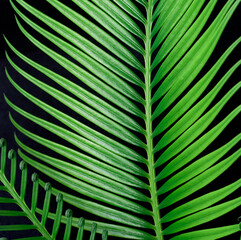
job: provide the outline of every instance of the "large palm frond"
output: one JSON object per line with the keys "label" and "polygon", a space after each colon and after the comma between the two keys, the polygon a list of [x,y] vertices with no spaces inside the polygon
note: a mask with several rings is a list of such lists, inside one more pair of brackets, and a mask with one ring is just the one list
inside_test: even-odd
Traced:
{"label": "large palm frond", "polygon": [[[45,153],[38,151],[24,143],[16,135],[15,138],[20,148],[19,155],[25,162],[67,187],[75,191],[77,195],[61,191],[66,202],[87,212],[102,218],[96,231],[100,233],[106,228],[110,236],[133,239],[206,239],[218,239],[239,231],[238,224],[207,229],[192,228],[216,219],[241,205],[240,197],[218,203],[241,186],[241,180],[210,192],[193,194],[215,180],[233,164],[241,156],[241,149],[231,150],[240,140],[240,134],[215,150],[204,152],[240,112],[241,106],[236,107],[220,121],[213,125],[214,120],[241,85],[237,83],[218,100],[214,101],[232,74],[240,66],[241,61],[237,62],[213,87],[209,87],[225,61],[240,42],[241,38],[237,39],[221,56],[211,68],[206,70],[205,66],[216,46],[229,20],[239,4],[240,0],[228,0],[211,23],[207,22],[218,1],[190,0],[167,1],[147,0],[113,0],[73,0],[73,8],[56,0],[47,1],[74,25],[63,24],[22,0],[16,0],[11,3],[17,14],[17,24],[24,35],[37,47],[69,72],[71,80],[46,66],[42,65],[22,54],[6,39],[9,46],[16,55],[47,80],[43,81],[40,77],[26,71],[7,55],[8,61],[18,74],[69,109],[67,113],[25,90],[11,77],[11,73],[6,70],[7,77],[15,88],[26,98],[58,120],[59,124],[41,118],[19,107],[6,97],[6,101],[16,112],[65,141],[59,142],[37,134],[23,127],[10,115],[11,122],[24,135],[52,151]],[[38,33],[39,39],[46,38],[49,42],[44,44],[33,35],[32,30]],[[56,195],[60,191],[52,188],[52,193]],[[73,225],[77,226],[77,220],[73,220]],[[55,218],[52,212],[48,217]]]}

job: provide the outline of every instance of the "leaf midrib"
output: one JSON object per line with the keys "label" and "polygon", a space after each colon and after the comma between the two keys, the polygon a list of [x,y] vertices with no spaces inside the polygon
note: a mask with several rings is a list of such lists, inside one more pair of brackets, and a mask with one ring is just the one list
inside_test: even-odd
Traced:
{"label": "leaf midrib", "polygon": [[147,12],[147,19],[145,27],[146,31],[145,50],[145,54],[144,58],[145,62],[145,104],[145,109],[146,117],[145,121],[146,127],[147,158],[148,162],[149,182],[150,186],[151,204],[152,209],[153,213],[153,217],[156,236],[157,240],[163,240],[162,230],[160,222],[160,213],[158,208],[159,202],[158,204],[157,188],[155,179],[156,175],[154,165],[153,143],[152,132],[152,111],[151,98],[152,100],[151,93],[151,42],[152,24],[153,4],[153,0],[149,0],[146,10]]}
{"label": "leaf midrib", "polygon": [[47,231],[44,226],[41,225],[41,224],[35,215],[32,214],[32,213],[24,201],[24,200],[21,199],[15,189],[13,188],[12,187],[6,178],[3,174],[4,173],[0,173],[0,180],[4,185],[6,188],[8,193],[15,199],[17,204],[22,210],[30,220],[37,229],[42,235],[44,237],[48,240],[53,240],[53,239]]}

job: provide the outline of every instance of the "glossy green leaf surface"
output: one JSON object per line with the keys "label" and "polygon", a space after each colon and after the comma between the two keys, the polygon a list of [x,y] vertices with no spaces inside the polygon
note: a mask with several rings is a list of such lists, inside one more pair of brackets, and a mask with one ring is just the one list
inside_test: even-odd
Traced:
{"label": "glossy green leaf surface", "polygon": [[[121,239],[165,240],[170,239],[177,240],[216,239],[230,236],[239,231],[239,224],[206,229],[203,224],[219,220],[224,215],[240,206],[240,197],[225,199],[241,187],[240,178],[212,189],[211,184],[232,173],[230,169],[235,168],[240,160],[241,152],[239,147],[241,136],[239,130],[226,139],[224,135],[240,115],[241,107],[239,101],[229,108],[230,104],[240,92],[241,83],[235,80],[241,61],[233,61],[227,68],[227,62],[236,52],[241,41],[240,37],[231,42],[225,51],[219,52],[219,41],[240,4],[240,0],[227,0],[222,3],[216,0],[135,0],[77,0],[69,1],[48,0],[43,3],[54,11],[53,15],[43,8],[24,0],[9,0],[16,14],[16,22],[25,39],[56,66],[55,68],[30,57],[17,49],[5,35],[7,45],[6,58],[9,64],[5,71],[12,88],[39,111],[33,111],[4,94],[5,100],[11,109],[10,120],[16,129],[15,139],[19,147],[18,154],[22,160],[20,198],[24,203],[27,186],[27,163],[64,188],[46,185],[34,175],[30,213],[35,216],[36,211],[41,215],[40,225],[45,228],[48,218],[54,220],[51,236],[55,240],[61,224],[65,225],[62,239],[70,240],[73,228],[77,228],[77,239],[86,239],[84,230],[89,231],[88,239],[117,237]],[[65,201],[93,219],[98,218],[97,222],[86,219],[77,219],[70,209],[63,209]],[[13,189],[15,183],[16,157],[12,156],[10,183]],[[45,188],[45,198],[42,209],[38,207],[37,199],[40,186]],[[4,141],[2,145],[1,173],[5,171],[6,165]],[[52,194],[57,197],[56,212],[50,212]],[[17,200],[1,197],[0,202],[14,204]],[[12,216],[15,212],[0,211],[0,215]]]}

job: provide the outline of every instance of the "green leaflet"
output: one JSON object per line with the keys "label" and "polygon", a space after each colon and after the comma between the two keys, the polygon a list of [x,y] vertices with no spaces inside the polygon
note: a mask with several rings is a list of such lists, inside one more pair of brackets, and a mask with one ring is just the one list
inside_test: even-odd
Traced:
{"label": "green leaflet", "polygon": [[[124,104],[133,106],[135,110],[136,108],[131,102],[124,98],[121,94],[117,93],[113,94],[113,90],[107,85],[105,85],[93,76],[89,74],[89,73],[85,71],[77,65],[53,51],[39,42],[25,31],[25,29],[21,26],[19,22],[18,23],[19,27],[28,38],[39,47],[42,51],[46,52],[50,56],[57,62],[62,66],[72,73],[75,76],[81,80],[100,94],[103,95],[107,95],[106,97],[113,101],[114,100],[113,96],[115,95],[116,97],[115,101],[119,98],[122,99],[118,102],[124,109],[126,108]],[[136,109],[133,113],[133,111],[131,111],[135,116],[135,111],[139,112]]]}
{"label": "green leaflet", "polygon": [[134,55],[132,54],[121,44],[105,32],[94,24],[76,12],[61,3],[54,0],[48,0],[48,2],[52,5],[64,15],[68,18],[80,28],[82,29],[96,40],[102,45],[108,49],[112,52],[118,57],[124,61],[137,69],[137,70],[144,71],[143,67]]}
{"label": "green leaflet", "polygon": [[26,213],[19,211],[4,210],[0,210],[0,216],[7,216],[5,217],[10,216],[26,216]]}
{"label": "green leaflet", "polygon": [[[187,148],[179,155],[172,160],[162,171],[157,177],[156,180],[159,180],[167,176],[181,167],[191,160],[191,158],[195,157],[205,149],[219,134],[227,125],[227,124],[233,120],[233,117],[237,116],[240,112],[241,108],[239,107],[232,112],[228,117],[221,122],[214,128],[207,133]],[[184,161],[180,161],[181,158]]]}
{"label": "green leaflet", "polygon": [[[219,111],[218,110],[219,106],[221,109],[231,96],[240,88],[241,84],[239,83],[232,89],[231,89],[229,93],[207,113],[194,124],[186,131],[157,159],[156,166],[158,166],[164,163],[177,154],[182,150],[197,137],[199,136],[201,132],[200,130],[205,130],[206,128],[212,121],[216,116]],[[207,140],[208,136],[213,136],[204,144],[206,145],[210,144],[221,132],[227,125],[225,122],[230,122],[233,118],[229,120],[224,120],[194,143],[173,160],[172,159],[172,164],[178,160],[175,160],[185,155],[199,143]],[[240,107],[237,107],[235,111],[230,116],[234,115],[234,117],[238,115],[240,111]],[[182,146],[180,143],[183,141]],[[217,126],[220,126],[219,130]],[[200,150],[204,148],[200,147]],[[165,175],[163,172],[163,178]]]}
{"label": "green leaflet", "polygon": [[[185,98],[181,99],[184,101],[182,102],[188,102],[185,107],[185,109],[186,109],[193,104],[192,103],[197,99],[197,97],[201,95],[202,92],[202,88],[204,90],[205,89],[205,85],[209,83],[209,82],[215,74],[221,66],[220,62],[223,62],[225,58],[224,58],[226,54],[224,54],[223,58],[220,58],[220,59],[214,67],[214,68],[209,71],[190,91],[189,94],[186,94]],[[153,114],[153,119],[159,114],[161,113],[175,101],[178,95],[174,94],[172,90],[170,90],[161,101]],[[227,80],[233,72],[234,71],[238,68],[241,62],[239,61],[232,67],[220,81],[220,84],[217,85],[219,85]],[[206,95],[204,99],[201,101],[199,101],[198,105],[202,102],[207,101],[207,96],[210,96],[213,91],[210,91],[210,93]],[[233,45],[233,47],[238,45],[239,44],[241,39],[239,38]],[[183,113],[181,112],[180,111],[179,115],[175,116],[176,118],[175,120]],[[184,103],[180,102],[179,105],[175,105],[178,107]],[[170,126],[173,121],[172,118],[171,121],[168,123]],[[158,127],[160,128],[161,127],[161,123],[159,123]],[[193,98],[188,101],[187,100],[187,98]],[[191,95],[195,93],[195,90],[197,95]],[[197,91],[197,87],[199,88],[199,92]],[[215,69],[215,68],[217,64],[218,68]],[[233,48],[231,46],[229,50]],[[166,127],[164,125],[162,128]],[[199,86],[202,85],[202,87]],[[173,111],[175,110],[174,108]]]}
{"label": "green leaflet", "polygon": [[223,204],[220,204],[216,206],[206,209],[194,214],[187,217],[183,218],[180,220],[171,225],[163,231],[163,234],[166,235],[190,228],[200,224],[207,223],[205,222],[210,221],[236,208],[241,205],[240,200],[241,198],[237,198],[235,199],[227,202]]}
{"label": "green leaflet", "polygon": [[[128,181],[127,179],[126,181],[128,184],[143,188],[148,188],[148,186],[137,178],[127,173],[126,175],[125,172],[121,171],[120,172],[120,173],[118,171],[115,173],[119,173],[116,177],[118,179],[119,176],[118,175],[122,175],[122,177],[125,176],[124,181],[127,176]],[[10,115],[10,118],[12,122],[17,129],[25,134],[25,135],[29,136],[33,135],[31,133],[23,128],[14,121],[14,120]],[[114,172],[115,171],[112,171],[112,175]],[[123,168],[125,168],[124,165]],[[124,174],[121,174],[122,173]]]}
{"label": "green leaflet", "polygon": [[[240,206],[240,197],[224,199],[241,187],[241,179],[208,192],[207,186],[215,180],[222,179],[224,171],[229,175],[229,168],[240,159],[241,151],[239,147],[241,136],[239,132],[235,133],[222,144],[218,142],[227,127],[240,113],[241,107],[238,103],[227,111],[223,110],[240,89],[240,82],[232,82],[233,74],[240,66],[241,61],[236,61],[220,76],[219,71],[225,68],[227,57],[232,58],[233,54],[240,42],[241,38],[236,39],[211,67],[206,64],[214,51],[229,21],[240,3],[240,0],[228,0],[223,3],[216,0],[180,0],[176,1],[168,0],[81,0],[65,1],[50,0],[42,1],[61,17],[56,20],[46,11],[32,6],[24,0],[9,0],[18,17],[17,24],[23,35],[47,57],[53,60],[66,75],[62,76],[57,67],[52,70],[51,66],[31,60],[27,55],[21,53],[5,38],[10,49],[19,58],[15,58],[5,55],[11,67],[6,68],[6,75],[13,87],[39,110],[46,112],[47,120],[20,104],[4,95],[6,102],[17,114],[9,114],[12,123],[19,132],[14,136],[19,147],[18,154],[25,162],[21,163],[21,184],[18,196],[9,189],[14,189],[16,179],[17,157],[14,151],[9,153],[11,160],[10,179],[8,183],[2,177],[6,167],[6,149],[5,142],[0,142],[2,146],[0,180],[5,183],[0,187],[0,191],[9,192],[14,198],[0,197],[2,204],[19,204],[24,211],[12,211],[1,210],[0,215],[13,216],[18,214],[32,218],[32,225],[14,225],[11,229],[35,228],[43,234],[49,218],[53,220],[50,236],[54,239],[59,237],[57,232],[62,228],[64,232],[60,239],[70,239],[72,227],[77,228],[76,239],[86,239],[85,230],[89,232],[87,239],[93,240],[100,237],[104,240],[116,237],[121,239],[164,240],[168,238],[176,240],[216,239],[229,236],[239,231],[239,224],[214,228],[204,229],[203,224],[213,220],[217,220],[226,213]],[[21,205],[25,200],[28,189],[27,164],[59,183],[59,190],[33,175],[31,207]],[[63,208],[65,202],[86,213],[93,220],[96,216],[98,221],[75,217],[70,209]],[[47,99],[32,93],[31,89],[23,86],[22,77],[33,89],[37,88],[61,104],[53,104]],[[38,204],[39,190],[45,188],[45,197],[41,210]],[[42,152],[26,140],[27,138],[44,147],[47,152]],[[56,196],[56,211],[49,211],[52,195]],[[19,125],[18,115],[28,120]],[[22,64],[27,64],[34,72],[26,71]],[[62,109],[62,103],[70,111],[66,112]],[[38,221],[34,218],[36,213],[41,215]],[[213,9],[220,9],[216,14]],[[36,134],[41,129],[47,130]],[[212,145],[217,147],[208,150]]]}
{"label": "green leaflet", "polygon": [[[197,1],[197,0],[192,2],[190,7],[186,10],[190,13],[184,15],[184,16],[171,31],[164,42],[162,47],[158,52],[152,64],[153,69],[156,65],[156,61],[159,61],[165,57],[166,55],[174,46],[183,35],[188,28],[190,26],[194,19],[197,15],[199,11],[201,6],[203,5],[203,1]],[[152,52],[154,51],[155,43],[154,43],[152,47]],[[157,42],[157,40],[154,41]]]}
{"label": "green leaflet", "polygon": [[[0,183],[4,185],[6,190],[9,194],[9,198],[0,197],[0,202],[5,205],[1,205],[7,208],[7,204],[9,203],[18,205],[22,211],[18,211],[0,210],[0,216],[9,217],[7,216],[15,217],[16,219],[20,216],[24,216],[28,217],[32,224],[27,225],[17,224],[4,225],[0,225],[0,231],[21,231],[26,230],[37,229],[42,236],[46,239],[52,239],[51,236],[33,212],[32,213],[25,201],[25,194],[27,182],[27,168],[26,163],[20,161],[21,178],[20,193],[17,192],[13,183],[8,180],[6,176],[4,167],[6,162],[7,151],[5,140],[1,139],[2,142],[1,147],[1,161],[0,170],[1,168],[0,177]],[[15,164],[16,156],[15,151],[11,150],[8,155],[12,163],[11,168],[11,174],[10,178],[11,180],[15,179],[16,175],[16,168]]]}
{"label": "green leaflet", "polygon": [[203,171],[207,169],[215,163],[222,157],[233,147],[241,140],[241,134],[237,136],[225,145],[209,154],[199,159],[193,163],[188,166],[180,172],[179,172],[174,176],[170,179],[165,182],[159,189],[160,192],[164,193],[189,180]]}
{"label": "green leaflet", "polygon": [[[192,24],[190,28],[185,34],[186,25],[179,27],[179,25],[183,23],[188,24],[188,23],[192,18],[189,14],[185,14],[172,31],[168,36],[166,40],[164,41],[163,46],[158,52],[152,64],[152,69],[157,66],[157,64],[161,62],[161,61],[171,49],[171,46],[175,44],[176,42],[176,45],[167,57],[163,64],[164,66],[169,59],[181,57],[196,38],[206,22],[211,13],[213,8],[215,5],[217,1],[213,0],[205,7],[204,11],[200,13],[197,20]],[[190,12],[192,10],[193,4],[195,7],[195,11],[190,14],[198,14],[198,6],[196,9],[196,4],[193,2],[191,7],[186,11]],[[183,36],[179,41],[180,36],[184,31]],[[170,38],[172,39],[171,42],[175,42],[172,44],[170,43]],[[188,17],[188,20],[184,19]],[[202,1],[198,1],[199,3]]]}
{"label": "green leaflet", "polygon": [[[126,197],[140,201],[149,201],[149,200],[145,195],[140,192],[136,190],[119,183],[107,178],[103,177],[85,169],[80,167],[73,164],[70,164],[59,159],[54,158],[41,153],[34,150],[30,148],[25,145],[16,137],[16,140],[20,147],[25,151],[29,153],[35,157],[53,166],[54,167],[66,172],[77,178],[84,180],[92,184],[100,187],[103,189],[105,189]],[[35,166],[35,161],[29,158],[28,164]]]}
{"label": "green leaflet", "polygon": [[[129,0],[122,0],[124,1],[118,0],[114,0],[114,2],[115,2],[129,14],[144,24],[146,23],[146,19],[145,18],[139,9]],[[147,6],[147,2],[144,0],[136,0],[136,2],[138,2],[144,6],[145,7]]]}
{"label": "green leaflet", "polygon": [[[216,75],[211,71],[203,77],[185,96],[181,101],[179,101],[158,125],[153,132],[153,138],[160,133],[166,128],[168,127],[183,114],[202,93],[206,89],[207,85],[212,78],[210,78]],[[208,103],[217,95],[214,93],[217,93],[229,78],[234,71],[240,66],[241,62],[239,61],[232,67],[212,90],[194,107],[185,114],[168,132],[174,132],[175,128],[180,129],[186,122],[186,126],[190,126],[190,123],[193,123],[196,119],[193,114],[195,112],[200,112],[196,110],[201,104],[203,105],[205,101],[207,103],[203,106],[208,106]],[[212,68],[216,70],[214,73],[220,68]],[[240,40],[236,42],[240,42],[241,38]],[[187,124],[189,121],[189,125]],[[218,64],[219,60],[217,63]],[[220,66],[221,68],[221,63]]]}
{"label": "green leaflet", "polygon": [[[151,239],[149,240],[155,239],[154,237],[149,234],[142,231],[133,229],[128,227],[126,227],[110,224],[99,222],[97,222],[98,225],[97,232],[102,233],[105,229],[109,228],[108,233],[111,235],[118,236],[129,239],[128,238],[132,237],[132,239],[138,239],[142,238]],[[85,229],[90,231],[92,226],[92,221],[88,220],[85,220],[85,226],[84,224]],[[79,225],[79,219],[75,218],[74,217],[72,223],[74,227],[78,227]],[[51,213],[49,213],[49,217],[52,219],[54,219],[55,218],[55,214]],[[63,216],[62,218],[62,222],[65,223],[66,221],[66,217]],[[39,210],[40,213],[43,211]]]}
{"label": "green leaflet", "polygon": [[94,3],[98,5],[101,9],[107,13],[117,22],[130,32],[141,38],[145,38],[145,36],[143,32],[141,30],[136,22],[132,20],[133,19],[116,5],[109,0],[102,0],[104,1],[97,0],[93,0]]}
{"label": "green leaflet", "polygon": [[[102,216],[104,215],[106,219],[107,219],[124,224],[141,228],[153,229],[154,227],[153,225],[146,221],[133,215],[111,208],[106,207],[100,204],[95,203],[95,202],[83,199],[58,190],[56,189],[51,189],[53,190],[53,194],[55,195],[59,192],[64,195],[64,200],[74,206],[79,208],[81,206],[86,211],[90,213],[92,213],[98,216]],[[123,232],[123,228],[119,228],[122,229]],[[118,229],[118,224],[117,227]]]}
{"label": "green leaflet", "polygon": [[[144,50],[140,44],[130,33],[120,26],[118,22],[114,21],[111,17],[106,14],[93,4],[89,1],[84,0],[80,2],[81,1],[72,0],[76,4],[86,12],[90,14],[92,18],[96,19],[101,25],[114,35],[115,35],[121,40],[125,43],[130,46],[135,50],[143,54]],[[140,29],[137,30],[141,31]]]}
{"label": "green leaflet", "polygon": [[[105,149],[111,150],[116,153],[119,154],[123,155],[123,151],[125,153],[125,157],[130,158],[133,160],[142,162],[146,160],[132,150],[125,147],[124,145],[118,144],[118,142],[112,140],[104,135],[97,132],[88,127],[83,124],[82,124],[75,119],[68,116],[62,112],[57,110],[49,105],[44,103],[43,101],[37,99],[30,94],[27,93],[16,84],[9,75],[7,71],[6,72],[6,73],[9,79],[15,87],[21,91],[30,101],[32,101],[41,108],[55,116],[57,119],[64,123],[68,123],[71,122],[71,128],[78,133],[84,136],[88,139],[102,146],[103,146],[107,145]],[[8,56],[8,58],[13,67],[21,73],[28,79],[33,83],[51,93],[53,93],[49,87],[49,86],[42,84],[35,78],[29,75],[14,64]],[[126,150],[120,150],[124,148]],[[64,99],[61,101],[64,102]]]}
{"label": "green leaflet", "polygon": [[185,0],[179,0],[181,1],[176,1],[166,7],[166,9],[163,9],[161,13],[156,21],[155,25],[152,30],[152,36],[154,36],[158,31],[158,33],[152,46],[152,51],[154,51],[157,46],[159,46],[163,39],[167,36],[169,32],[178,21],[189,6],[192,1],[193,0],[189,0],[183,1]]}
{"label": "green leaflet", "polygon": [[[24,191],[27,183],[27,164],[21,160],[20,165],[20,169],[22,172],[22,178],[21,182],[20,195],[16,190],[14,185],[8,180],[2,167],[5,165],[7,152],[6,151],[6,143],[4,139],[1,139],[1,163],[0,167],[1,171],[0,176],[0,183],[5,186],[5,191],[7,191],[11,197],[7,198],[0,198],[0,202],[5,204],[14,203],[20,207],[21,211],[5,210],[0,210],[0,217],[15,217],[15,221],[21,216],[28,217],[32,224],[20,224],[0,225],[0,231],[18,231],[31,230],[35,229],[43,236],[41,237],[20,238],[23,239],[49,239],[51,240],[56,239],[59,229],[61,221],[62,216],[63,204],[63,198],[62,194],[58,193],[56,197],[57,206],[56,213],[52,230],[52,234],[49,233],[45,227],[46,221],[48,217],[49,213],[49,209],[52,192],[52,188],[50,183],[43,184],[45,192],[46,192],[43,205],[43,209],[41,211],[41,222],[35,214],[35,209],[37,204],[38,198],[38,193],[39,179],[37,174],[35,172],[32,176],[33,187],[32,190],[32,202],[31,209],[28,207],[24,199],[23,192]],[[64,232],[66,240],[69,240],[72,229],[72,225],[69,220],[71,210],[67,210],[66,216],[67,220],[65,223],[66,227]],[[8,157],[11,161],[13,165],[15,164],[16,156],[15,150],[9,150]],[[14,167],[15,171],[14,172],[11,164],[11,174],[10,178],[13,179],[12,175],[16,175],[16,168]],[[95,239],[94,230],[92,230],[91,233],[93,240]],[[78,236],[75,240],[83,240],[83,237]],[[108,232],[107,234],[106,230],[103,235],[106,240]],[[80,229],[80,225],[76,227]],[[8,207],[5,205],[6,209]],[[23,189],[23,184],[24,186],[24,190]]]}
{"label": "green leaflet", "polygon": [[223,227],[210,229],[197,231],[188,233],[185,233],[175,237],[171,238],[171,240],[189,240],[193,239],[200,240],[213,240],[228,236],[239,231],[240,231],[237,225],[230,225],[232,226],[227,226]]}
{"label": "green leaflet", "polygon": [[140,212],[145,215],[150,215],[150,212],[148,210],[133,202],[104,191],[97,188],[90,186],[92,185],[89,186],[84,182],[76,179],[67,175],[47,167],[40,163],[36,162],[32,164],[33,160],[29,158],[20,151],[19,150],[19,154],[22,159],[23,159],[28,163],[30,163],[35,166],[38,170],[43,169],[44,169],[45,172],[47,176],[48,175],[52,176],[55,180],[68,187],[84,195],[88,196],[97,200],[107,202],[105,203],[110,203],[115,206],[139,213]]}
{"label": "green leaflet", "polygon": [[[185,114],[168,132],[164,134],[164,135],[161,139],[156,146],[156,151],[161,150],[159,149],[163,148],[179,136],[179,134],[184,132],[187,128],[191,126],[191,125],[205,110],[208,106],[211,101],[213,100],[221,86],[222,86],[236,67],[240,65],[240,63],[238,63],[232,70],[227,73],[219,84],[211,91],[196,105]],[[236,84],[236,88],[238,91],[240,84]]]}
{"label": "green leaflet", "polygon": [[235,182],[225,187],[212,192],[206,194],[200,197],[190,201],[174,209],[167,214],[162,218],[162,222],[165,222],[173,220],[187,215],[198,211],[206,208],[219,201],[227,196],[231,193],[239,188],[241,183],[240,179]]}
{"label": "green leaflet", "polygon": [[[237,160],[241,155],[241,150],[238,150],[233,154],[229,157],[221,162],[210,168],[206,171],[199,175],[195,178],[191,179],[190,181],[183,185],[173,192],[171,193],[160,203],[159,208],[163,208],[168,206],[174,203],[175,202],[180,200],[187,196],[188,196],[201,188],[207,185],[221,174]],[[160,194],[160,190],[158,193]],[[192,186],[192,188],[189,187]]]}
{"label": "green leaflet", "polygon": [[[158,100],[162,96],[170,89],[173,84],[175,79],[175,88],[180,87],[182,82],[186,84],[182,87],[189,85],[204,65],[212,52],[218,41],[224,28],[238,4],[238,1],[232,7],[232,1],[228,1],[225,6],[209,28],[187,53],[180,61],[171,72],[155,93],[152,100],[153,103]],[[170,69],[180,58],[177,54],[176,56],[175,54],[176,60],[167,64],[165,70],[165,67],[160,67],[152,83],[153,87],[157,82],[161,80]],[[182,48],[188,50],[186,46]],[[196,69],[197,63],[199,63],[197,68]],[[174,78],[178,76],[178,79]]]}
{"label": "green leaflet", "polygon": [[16,200],[12,199],[4,198],[5,197],[0,197],[0,203],[16,203]]}
{"label": "green leaflet", "polygon": [[[102,65],[95,61],[86,54],[82,52],[77,48],[76,48],[47,31],[37,25],[28,18],[25,16],[13,5],[13,6],[15,10],[22,19],[37,31],[40,33],[68,54],[74,59],[78,61],[79,63],[83,65],[92,72],[95,70],[96,72],[96,76],[119,91],[120,92],[137,101],[142,103],[144,101],[143,100],[137,92],[117,76],[110,71],[103,67]],[[100,82],[99,85],[105,86],[106,85],[101,84]],[[35,41],[37,46],[38,41]],[[98,82],[97,78],[95,82]],[[98,85],[98,84],[95,87],[95,89]]]}
{"label": "green leaflet", "polygon": [[[12,120],[14,125],[27,136],[40,144],[41,144],[52,150],[77,163],[102,175],[108,176],[108,177],[124,184],[139,187],[143,187],[143,185],[135,178],[131,175],[118,169],[112,167],[104,163],[97,161],[96,160],[78,152],[72,149],[56,143],[52,141],[49,141],[34,134],[22,128],[15,122]],[[15,134],[15,138],[17,142],[18,140]]]}
{"label": "green leaflet", "polygon": [[[95,112],[95,115],[93,115],[94,111],[90,108],[89,107],[82,104],[78,104],[77,105],[78,101],[59,91],[43,83],[39,82],[39,86],[40,86],[45,89],[45,91],[52,95],[60,101],[69,107],[71,107],[73,110],[79,114],[83,113],[87,113],[85,115],[88,120],[95,123],[97,125],[98,125],[105,130],[114,133],[112,134],[118,136],[124,140],[128,141],[135,145],[141,145],[141,148],[145,146],[138,138],[129,131],[128,131],[121,126],[119,126],[114,122],[110,120],[104,116]],[[36,78],[34,78],[35,85],[36,84],[38,83]],[[117,127],[113,128],[113,126],[114,125]]]}
{"label": "green leaflet", "polygon": [[8,225],[10,226],[6,225],[2,225],[1,227],[0,225],[0,231],[16,231],[29,230],[36,229],[36,227],[32,225]]}
{"label": "green leaflet", "polygon": [[33,14],[38,18],[48,25],[57,32],[61,35],[62,35],[73,43],[79,48],[90,55],[93,58],[102,64],[106,66],[121,76],[130,81],[135,83],[140,86],[143,84],[140,79],[136,76],[136,74],[119,61],[108,54],[100,48],[86,39],[84,38],[79,34],[69,28],[38,11],[22,1],[20,2],[19,0],[19,3],[28,10],[31,10],[32,14]]}
{"label": "green leaflet", "polygon": [[[132,173],[136,175],[145,176],[146,174],[142,169],[133,163],[120,157],[114,157],[113,154],[103,149],[79,136],[78,135],[58,126],[36,117],[35,116],[28,113],[15,106],[6,98],[6,100],[11,107],[12,107],[17,111],[22,114],[26,117],[33,120],[35,122],[43,127],[59,136],[68,141],[74,145],[78,146],[76,147],[81,147],[81,149],[92,154],[96,157],[98,158],[98,157],[102,160],[107,162],[112,165],[116,166],[121,169],[125,170]],[[121,158],[125,165],[121,165],[118,160],[120,160]],[[80,142],[84,143],[80,146],[78,143]]]}

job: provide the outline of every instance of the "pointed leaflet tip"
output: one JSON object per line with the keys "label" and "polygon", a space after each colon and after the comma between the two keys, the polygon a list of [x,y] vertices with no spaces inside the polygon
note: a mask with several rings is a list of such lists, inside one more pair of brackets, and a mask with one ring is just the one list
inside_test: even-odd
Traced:
{"label": "pointed leaflet tip", "polygon": [[47,191],[51,190],[51,184],[48,182],[47,182],[44,187],[44,190]]}
{"label": "pointed leaflet tip", "polygon": [[107,230],[103,230],[102,236],[102,240],[106,240],[108,236],[108,231]]}
{"label": "pointed leaflet tip", "polygon": [[93,223],[91,229],[91,231],[96,231],[97,227],[97,224],[95,223]]}
{"label": "pointed leaflet tip", "polygon": [[241,216],[239,216],[237,220],[239,222],[238,226],[239,224],[239,229],[241,232]]}
{"label": "pointed leaflet tip", "polygon": [[6,140],[3,138],[1,138],[0,141],[0,146],[1,148],[6,146]]}
{"label": "pointed leaflet tip", "polygon": [[26,163],[23,161],[21,161],[19,165],[20,170],[24,171],[23,170],[26,168]]}
{"label": "pointed leaflet tip", "polygon": [[37,173],[33,173],[31,178],[32,182],[36,182],[39,178]]}
{"label": "pointed leaflet tip", "polygon": [[8,153],[8,157],[10,160],[16,157],[16,153],[12,148]]}
{"label": "pointed leaflet tip", "polygon": [[73,213],[71,209],[67,209],[65,213],[65,216],[68,218],[72,217]]}
{"label": "pointed leaflet tip", "polygon": [[56,202],[58,203],[62,201],[63,201],[63,194],[59,193],[56,195]]}
{"label": "pointed leaflet tip", "polygon": [[78,227],[82,228],[81,227],[85,224],[85,219],[82,217],[81,217],[78,222]]}

